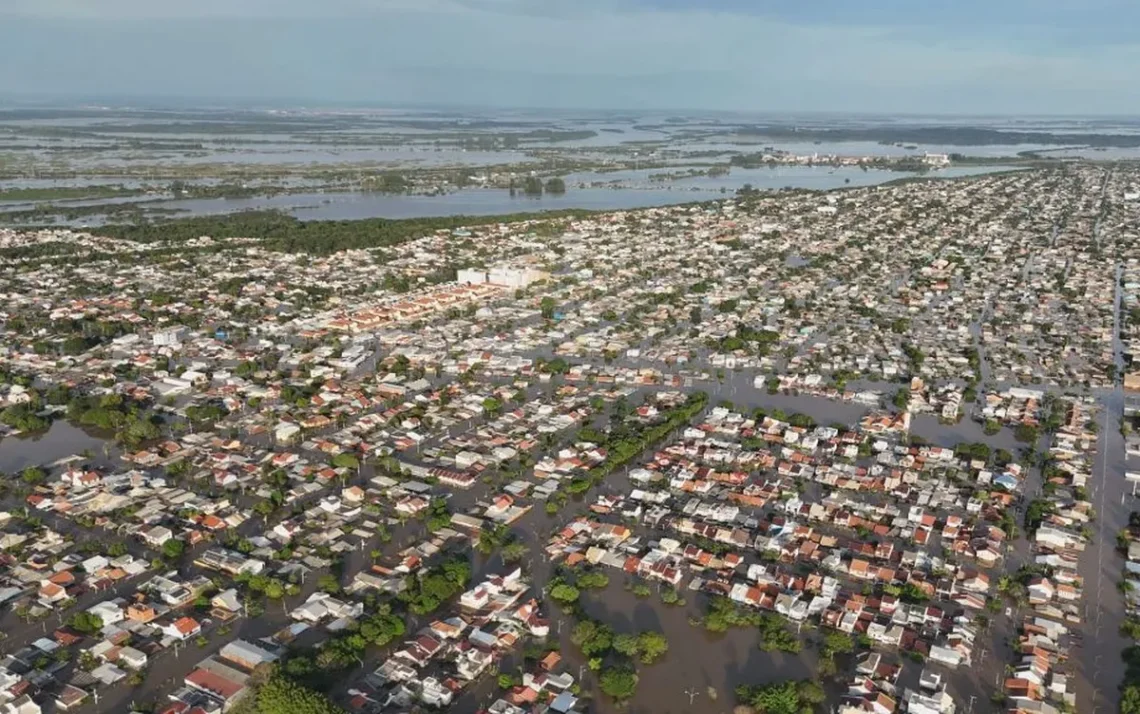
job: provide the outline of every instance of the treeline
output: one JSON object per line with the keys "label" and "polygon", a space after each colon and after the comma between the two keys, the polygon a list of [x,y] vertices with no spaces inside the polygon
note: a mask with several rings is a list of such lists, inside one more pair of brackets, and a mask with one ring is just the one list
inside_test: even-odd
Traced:
{"label": "treeline", "polygon": [[[566,186],[564,180],[559,177],[554,177],[549,179],[544,183],[538,176],[529,176],[525,180],[521,188],[524,195],[531,196],[541,196],[544,192],[549,194],[560,195],[566,193]],[[516,194],[517,188],[513,180],[511,180],[509,187],[512,196]]]}
{"label": "treeline", "polygon": [[7,201],[38,201],[96,199],[115,197],[134,196],[143,193],[141,189],[128,188],[117,184],[115,185],[41,187],[8,188],[0,191],[0,200]]}
{"label": "treeline", "polygon": [[752,686],[744,685],[738,686],[734,692],[747,712],[761,712],[765,714],[811,714],[826,701],[826,694],[819,682],[812,680],[789,680],[777,683]]}
{"label": "treeline", "polygon": [[604,480],[609,474],[633,461],[637,456],[666,437],[670,432],[686,424],[706,407],[709,395],[703,391],[688,395],[683,405],[663,412],[663,420],[651,425],[635,422],[626,422],[617,405],[615,405],[615,424],[608,433],[586,426],[578,432],[577,440],[593,443],[607,451],[605,460],[588,471],[586,476],[572,479],[567,489],[570,494],[583,493]]}
{"label": "treeline", "polygon": [[792,126],[756,126],[739,129],[740,134],[776,139],[792,139],[797,141],[840,142],[858,141],[863,142],[968,146],[1028,144],[1103,147],[1140,147],[1140,135],[1097,133],[1088,134],[1056,133],[1041,131],[1008,131],[979,127],[957,126],[840,128],[808,128]]}
{"label": "treeline", "polygon": [[393,220],[379,218],[373,219],[305,222],[281,213],[269,211],[242,212],[221,216],[204,216],[165,221],[104,226],[98,230],[99,235],[145,243],[165,241],[176,243],[207,236],[217,239],[242,238],[262,239],[264,248],[280,251],[327,254],[349,249],[363,249],[394,246],[436,231],[540,219],[578,218],[590,215],[589,211],[577,210],[543,212],[539,217],[531,212],[492,216],[448,216]]}

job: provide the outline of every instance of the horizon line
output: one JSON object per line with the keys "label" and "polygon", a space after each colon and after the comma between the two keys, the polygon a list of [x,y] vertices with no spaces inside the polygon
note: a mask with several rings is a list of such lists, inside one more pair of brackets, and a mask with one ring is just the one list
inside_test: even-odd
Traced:
{"label": "horizon line", "polygon": [[231,110],[262,111],[274,109],[297,110],[376,110],[399,111],[427,110],[432,111],[602,113],[669,113],[693,116],[710,115],[860,117],[875,118],[902,117],[924,118],[1029,119],[1125,119],[1140,120],[1140,114],[1108,113],[1073,114],[986,112],[964,113],[825,109],[706,109],[691,107],[559,107],[504,104],[472,104],[425,101],[389,103],[366,99],[336,99],[309,97],[258,97],[196,96],[157,94],[139,95],[129,94],[101,95],[43,92],[0,92],[0,104],[15,104],[24,106],[0,106],[0,114],[32,108],[64,110],[89,109],[162,111],[191,110]]}

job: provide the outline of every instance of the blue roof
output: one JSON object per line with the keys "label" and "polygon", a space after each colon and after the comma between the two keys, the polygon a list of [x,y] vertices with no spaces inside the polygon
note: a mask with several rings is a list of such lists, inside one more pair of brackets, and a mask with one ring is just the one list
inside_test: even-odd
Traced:
{"label": "blue roof", "polygon": [[573,694],[568,691],[564,691],[554,699],[550,706],[550,710],[554,712],[569,712],[576,703],[577,699]]}
{"label": "blue roof", "polygon": [[1020,483],[1015,477],[1008,473],[1004,473],[994,478],[994,483],[1012,491],[1016,489]]}

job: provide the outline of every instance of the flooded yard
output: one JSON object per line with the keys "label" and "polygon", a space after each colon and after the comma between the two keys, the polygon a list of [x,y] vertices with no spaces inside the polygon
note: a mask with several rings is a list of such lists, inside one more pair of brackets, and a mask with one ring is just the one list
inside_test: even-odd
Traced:
{"label": "flooded yard", "polygon": [[[722,634],[709,633],[700,626],[691,625],[688,620],[703,615],[705,595],[685,591],[686,606],[661,605],[656,587],[651,597],[641,598],[625,589],[621,578],[612,573],[610,585],[603,591],[587,593],[582,598],[586,615],[609,625],[618,633],[661,632],[670,644],[669,652],[656,664],[639,667],[639,682],[636,696],[624,710],[616,706],[607,697],[596,695],[599,714],[627,711],[631,714],[711,714],[728,711],[736,704],[733,689],[741,684],[758,685],[793,679],[815,678],[816,651],[806,646],[799,655],[761,651],[759,631],[755,628],[732,629]],[[581,657],[576,647],[564,637],[563,651]],[[696,692],[691,704],[687,692]],[[716,692],[716,700],[709,698],[712,691]]]}

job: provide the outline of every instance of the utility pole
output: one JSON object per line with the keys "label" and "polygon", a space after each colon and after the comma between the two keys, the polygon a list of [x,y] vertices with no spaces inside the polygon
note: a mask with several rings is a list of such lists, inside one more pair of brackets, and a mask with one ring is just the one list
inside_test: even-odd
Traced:
{"label": "utility pole", "polygon": [[699,695],[699,691],[695,689],[686,689],[683,693],[688,696],[689,700],[690,708],[695,700],[695,697]]}

